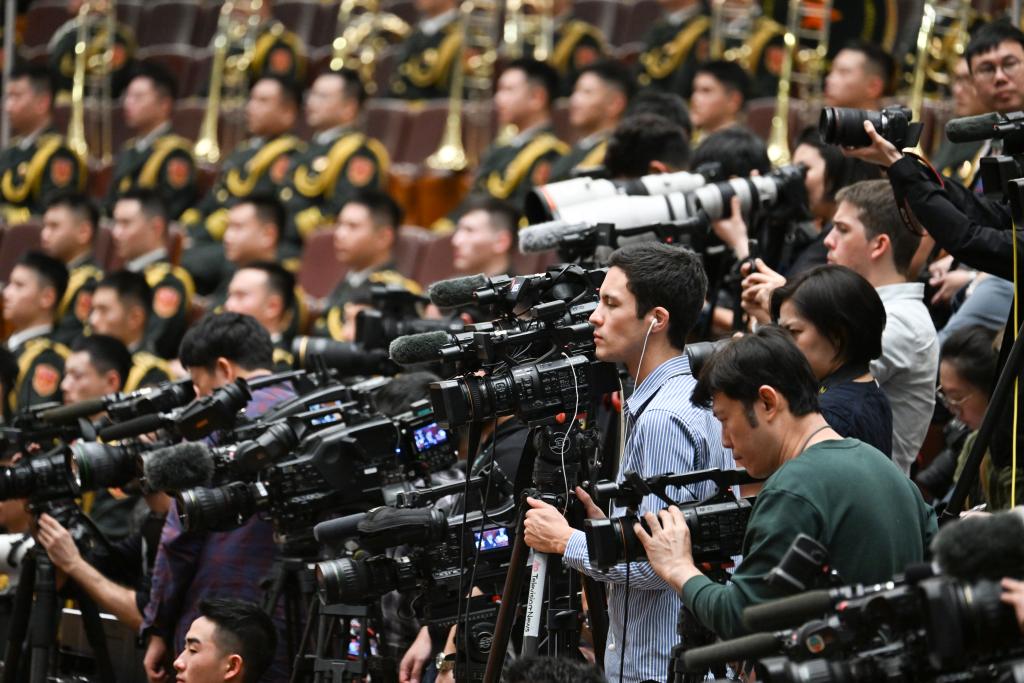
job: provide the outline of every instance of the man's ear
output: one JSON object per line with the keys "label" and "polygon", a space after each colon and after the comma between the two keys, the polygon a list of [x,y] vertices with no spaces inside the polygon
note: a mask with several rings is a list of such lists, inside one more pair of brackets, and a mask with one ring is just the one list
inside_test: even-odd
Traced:
{"label": "man's ear", "polygon": [[870,251],[869,253],[871,260],[876,261],[884,257],[886,253],[892,254],[892,243],[890,237],[885,234],[879,234],[870,241],[869,245]]}
{"label": "man's ear", "polygon": [[44,286],[41,290],[39,296],[39,303],[41,308],[44,309],[56,308],[58,304],[56,289],[52,286]]}
{"label": "man's ear", "polygon": [[764,413],[765,420],[772,421],[779,413],[782,407],[783,398],[775,388],[768,385],[762,385],[758,391],[758,402]]}
{"label": "man's ear", "polygon": [[651,314],[653,317],[654,324],[650,331],[653,333],[666,331],[667,333],[670,317],[668,310],[660,306],[656,306],[651,310]]}
{"label": "man's ear", "polygon": [[235,365],[225,357],[218,357],[215,362],[214,373],[225,378],[227,382],[233,382],[237,377],[237,370]]}
{"label": "man's ear", "polygon": [[648,174],[661,174],[668,173],[670,170],[668,166],[663,162],[658,160],[652,160],[649,164]]}
{"label": "man's ear", "polygon": [[104,387],[107,394],[116,392],[122,388],[128,377],[122,378],[116,370],[110,370],[103,375]]}
{"label": "man's ear", "polygon": [[226,657],[226,670],[224,676],[225,681],[243,681],[243,660],[240,654],[231,654]]}

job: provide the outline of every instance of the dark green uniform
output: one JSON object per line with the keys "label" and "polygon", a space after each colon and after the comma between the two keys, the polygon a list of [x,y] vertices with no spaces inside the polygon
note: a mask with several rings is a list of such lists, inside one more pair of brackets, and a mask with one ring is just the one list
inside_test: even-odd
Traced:
{"label": "dark green uniform", "polygon": [[337,340],[344,340],[343,328],[344,320],[344,306],[354,295],[372,284],[398,285],[416,294],[422,293],[422,288],[414,281],[402,275],[394,269],[394,264],[388,263],[375,269],[363,281],[355,281],[351,274],[339,283],[328,298],[328,306],[321,318],[316,321],[315,328],[316,335],[329,336]]}
{"label": "dark green uniform", "polygon": [[113,175],[106,199],[107,211],[111,213],[118,197],[126,192],[137,189],[150,189],[158,192],[166,205],[171,218],[176,219],[196,201],[196,164],[192,152],[192,143],[186,139],[170,132],[170,125],[166,124],[155,134],[139,140],[133,139],[128,141],[116,157]]}
{"label": "dark green uniform", "polygon": [[607,148],[607,142],[610,132],[606,131],[582,139],[573,145],[567,154],[556,161],[551,165],[550,181],[555,182],[571,178],[574,169],[587,169],[602,166]]}
{"label": "dark green uniform", "polygon": [[90,257],[78,264],[68,264],[70,268],[68,285],[56,313],[57,322],[53,335],[54,340],[70,347],[85,330],[91,308],[92,295],[96,285],[104,274]]}
{"label": "dark green uniform", "polygon": [[521,210],[526,195],[533,186],[546,184],[550,179],[553,164],[569,151],[569,147],[556,137],[549,126],[540,126],[516,136],[506,144],[495,144],[488,148],[481,161],[472,189],[473,193],[485,193],[495,198],[510,201]]}
{"label": "dark green uniform", "polygon": [[456,20],[457,15],[453,12],[451,20],[438,30],[428,33],[423,30],[422,23],[400,44],[396,66],[390,82],[388,96],[412,100],[448,97],[451,73],[460,48],[462,39],[461,22]]}
{"label": "dark green uniform", "polygon": [[10,415],[36,404],[63,400],[60,388],[64,370],[64,363],[70,352],[67,347],[48,338],[49,331],[45,330],[41,334],[19,342],[9,350],[17,357],[18,369],[18,376],[14,386],[7,398]]}
{"label": "dark green uniform", "polygon": [[145,350],[137,350],[132,355],[132,367],[124,383],[123,392],[129,393],[141,388],[156,385],[162,382],[170,380],[172,376],[170,365],[163,359]]}
{"label": "dark green uniform", "polygon": [[743,44],[726,44],[724,58],[738,63],[749,73],[751,80],[751,89],[750,98],[769,97],[777,97],[778,84],[785,48],[784,43],[785,27],[768,17],[758,16],[753,18],[748,32],[749,36]]}
{"label": "dark green uniform", "polygon": [[67,146],[63,137],[50,128],[34,137],[16,140],[0,153],[0,215],[10,224],[23,222],[33,215],[40,215],[49,196],[56,192],[73,190],[82,191],[86,188],[87,170],[85,163]]}
{"label": "dark green uniform", "polygon": [[570,96],[577,76],[582,68],[608,55],[609,51],[605,37],[598,28],[582,20],[567,17],[556,26],[552,52],[547,61],[559,73],[561,96]]}
{"label": "dark green uniform", "polygon": [[[51,39],[48,50],[50,68],[57,78],[58,92],[69,94],[72,89],[75,67],[75,49],[78,38],[79,19],[75,17],[66,22],[56,31]],[[131,27],[117,22],[112,58],[113,62],[112,94],[116,99],[126,87],[129,80],[136,50],[136,43],[134,33]],[[107,49],[107,23],[104,17],[97,15],[90,15],[87,19],[87,29],[88,39],[86,51],[87,74],[90,68],[89,64],[101,64]]]}
{"label": "dark green uniform", "polygon": [[656,23],[644,38],[645,49],[638,58],[638,81],[641,87],[648,87],[688,97],[696,66],[708,58],[709,36],[711,22],[708,16],[700,14],[702,6],[696,5],[679,21],[664,19]]}
{"label": "dark green uniform", "polygon": [[974,181],[978,171],[981,154],[986,145],[984,141],[964,143],[954,143],[945,140],[931,159],[933,167],[937,169],[945,176],[956,179],[962,184],[969,187]]}
{"label": "dark green uniform", "polygon": [[342,207],[357,189],[369,186],[385,189],[389,159],[387,151],[379,141],[355,131],[339,128],[315,135],[305,152],[296,155],[288,175],[286,186],[281,189],[280,197],[288,212],[288,223],[283,241],[295,246],[301,245],[308,235],[325,223],[333,223]]}
{"label": "dark green uniform", "polygon": [[254,47],[252,63],[250,69],[250,82],[254,82],[265,75],[277,76],[293,82],[301,86],[305,84],[307,63],[306,48],[297,34],[287,30],[281,22],[273,20],[264,24]]}
{"label": "dark green uniform", "polygon": [[277,373],[285,372],[294,369],[294,356],[291,351],[291,341],[292,337],[284,335],[279,335],[273,339],[273,365],[272,372]]}
{"label": "dark green uniform", "polygon": [[145,265],[142,271],[153,293],[152,311],[148,318],[143,344],[147,348],[155,349],[156,354],[166,359],[172,359],[177,357],[179,345],[187,327],[191,301],[195,293],[195,289],[192,278],[186,270],[171,264],[163,253],[159,258]]}

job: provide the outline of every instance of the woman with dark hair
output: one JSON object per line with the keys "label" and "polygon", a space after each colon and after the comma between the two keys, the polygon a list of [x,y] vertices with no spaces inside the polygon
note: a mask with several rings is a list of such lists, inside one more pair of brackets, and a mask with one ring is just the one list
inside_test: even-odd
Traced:
{"label": "woman with dark hair", "polygon": [[886,316],[880,297],[868,281],[850,269],[841,266],[825,265],[810,270],[774,290],[771,301],[771,315],[774,322],[789,332],[808,361],[819,384],[819,401],[822,413],[831,427],[842,436],[858,439],[873,446],[889,457],[892,453],[892,413],[888,399],[870,373],[869,363],[881,355],[881,342]]}

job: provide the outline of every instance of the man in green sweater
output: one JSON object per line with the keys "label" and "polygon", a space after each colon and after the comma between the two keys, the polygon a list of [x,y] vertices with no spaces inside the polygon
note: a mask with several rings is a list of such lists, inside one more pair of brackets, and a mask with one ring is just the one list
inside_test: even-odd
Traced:
{"label": "man in green sweater", "polygon": [[754,504],[744,538],[743,558],[727,586],[714,583],[694,565],[689,531],[678,507],[645,516],[651,534],[634,525],[656,573],[674,588],[697,618],[721,638],[733,638],[746,633],[741,617],[745,607],[785,596],[786,590],[765,580],[768,573],[776,566],[799,533],[807,534],[828,548],[830,562],[845,583],[875,583],[887,580],[910,564],[921,561],[937,527],[933,510],[925,504],[917,488],[893,462],[873,447],[854,439],[843,439],[830,428],[818,410],[817,386],[807,362],[786,331],[770,326],[730,342],[706,363],[691,400],[697,405],[709,405],[722,425],[723,445],[732,449],[735,462],[757,478],[767,478]]}

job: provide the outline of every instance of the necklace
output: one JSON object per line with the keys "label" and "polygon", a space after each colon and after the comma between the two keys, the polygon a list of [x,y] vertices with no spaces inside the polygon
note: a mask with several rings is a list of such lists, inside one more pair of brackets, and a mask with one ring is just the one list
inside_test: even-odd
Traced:
{"label": "necklace", "polygon": [[806,449],[808,447],[809,443],[814,436],[824,430],[830,428],[830,425],[826,424],[821,426],[815,430],[806,438],[798,452],[798,455],[803,453]]}

